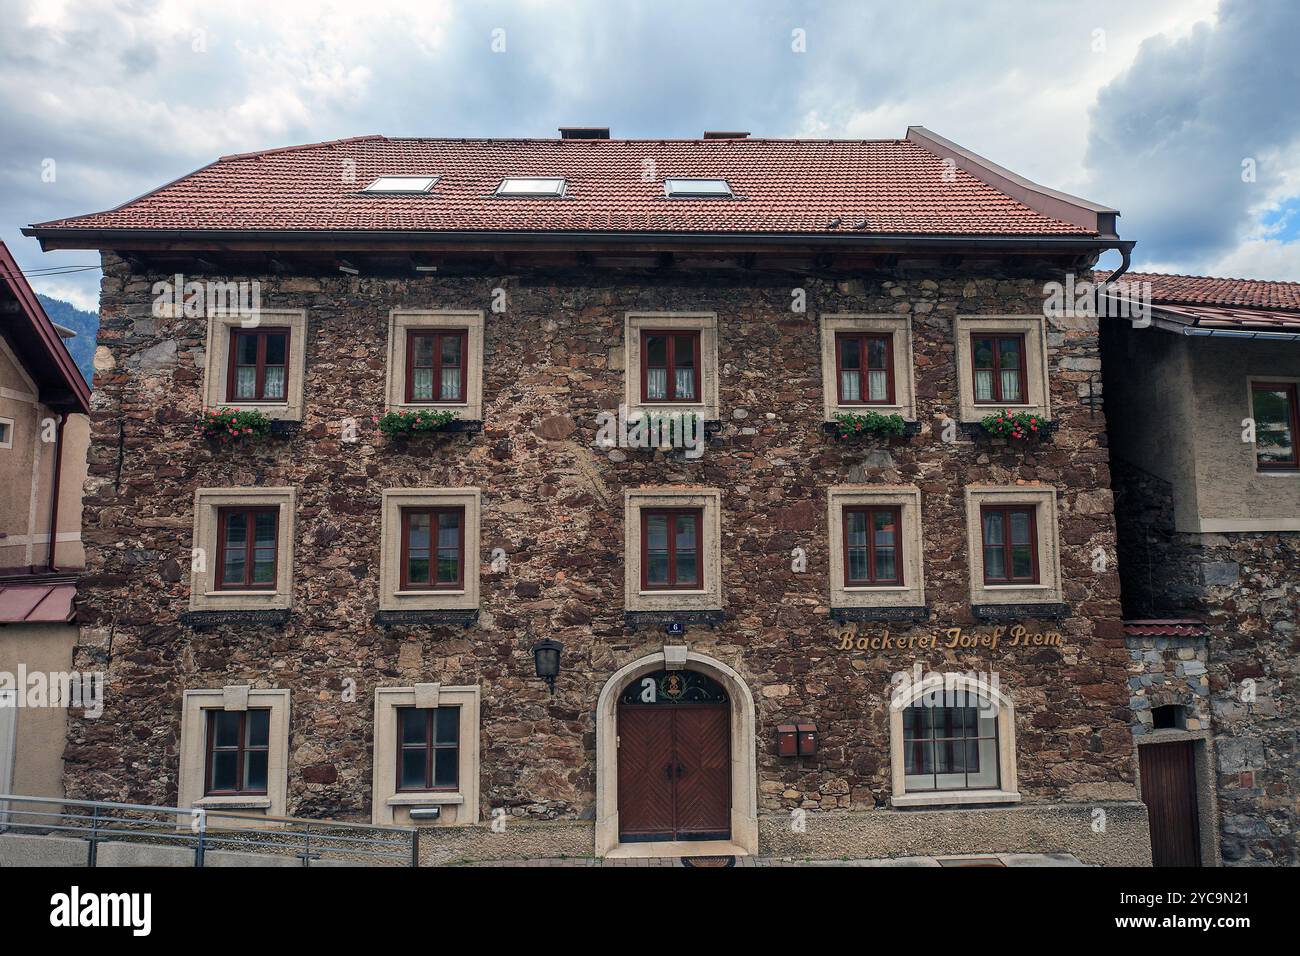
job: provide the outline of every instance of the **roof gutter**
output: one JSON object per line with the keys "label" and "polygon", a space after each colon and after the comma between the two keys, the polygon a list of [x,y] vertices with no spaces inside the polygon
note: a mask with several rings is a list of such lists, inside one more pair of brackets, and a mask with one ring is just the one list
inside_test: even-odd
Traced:
{"label": "roof gutter", "polygon": [[514,243],[571,246],[580,243],[625,245],[652,242],[692,245],[727,243],[749,246],[897,247],[947,249],[964,247],[1078,251],[1101,251],[1123,247],[1125,242],[1112,237],[1086,236],[1038,236],[907,234],[732,233],[728,232],[687,233],[666,231],[609,231],[573,230],[540,232],[499,230],[435,231],[258,230],[168,230],[54,228],[37,225],[21,229],[25,236],[37,238],[44,248],[118,249],[143,248],[132,243],[212,243],[215,248],[228,248],[230,243],[241,242],[268,249],[283,248],[285,243],[330,243],[335,245],[416,243],[427,244]]}
{"label": "roof gutter", "polygon": [[1259,331],[1258,330],[1213,329],[1189,325],[1182,328],[1182,335],[1196,337],[1209,337],[1254,340],[1287,341],[1300,341],[1300,333]]}

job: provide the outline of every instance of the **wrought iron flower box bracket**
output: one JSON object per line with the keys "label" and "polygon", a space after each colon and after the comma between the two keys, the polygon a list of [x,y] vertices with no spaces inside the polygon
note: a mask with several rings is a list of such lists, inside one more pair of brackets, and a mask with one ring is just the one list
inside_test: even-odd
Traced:
{"label": "wrought iron flower box bracket", "polygon": [[930,609],[926,606],[894,606],[892,607],[851,607],[831,608],[830,613],[832,620],[842,623],[851,622],[923,622],[930,619]]}
{"label": "wrought iron flower box bracket", "polygon": [[230,624],[241,624],[257,626],[284,626],[290,619],[292,612],[288,609],[270,609],[266,610],[215,610],[182,612],[179,617],[180,624],[196,629],[204,629]]}
{"label": "wrought iron flower box bracket", "polygon": [[1026,620],[1058,620],[1072,616],[1069,605],[1062,603],[1023,603],[1019,604],[972,604],[972,613],[976,620],[986,622],[1011,623]]}
{"label": "wrought iron flower box bracket", "polygon": [[372,618],[373,622],[382,627],[418,625],[453,626],[471,627],[479,620],[479,609],[459,610],[431,610],[377,611]]}

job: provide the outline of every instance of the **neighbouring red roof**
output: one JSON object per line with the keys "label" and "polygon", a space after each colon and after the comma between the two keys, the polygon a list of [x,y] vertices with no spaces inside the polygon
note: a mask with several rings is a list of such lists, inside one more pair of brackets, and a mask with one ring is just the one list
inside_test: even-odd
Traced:
{"label": "neighbouring red roof", "polygon": [[1152,286],[1153,301],[1158,304],[1200,305],[1261,310],[1281,309],[1300,310],[1300,282],[1275,281],[1148,273],[1127,273],[1120,278],[1125,282],[1149,282]]}
{"label": "neighbouring red roof", "polygon": [[1205,636],[1208,632],[1205,624],[1201,621],[1193,619],[1148,619],[1123,621],[1124,633],[1129,636]]}
{"label": "neighbouring red roof", "polygon": [[72,602],[75,595],[75,584],[38,584],[0,585],[0,623],[42,623],[71,621],[73,616]]}
{"label": "neighbouring red roof", "polygon": [[[1098,234],[1038,212],[910,140],[652,140],[396,139],[374,136],[229,156],[113,210],[43,223],[33,229],[79,229],[318,231],[581,231],[762,234],[909,234],[1048,237],[1090,237]],[[565,198],[503,199],[492,196],[502,177],[564,177],[569,185]],[[667,199],[662,192],[664,178],[726,178],[738,199]],[[380,175],[439,175],[432,192],[415,195],[370,195],[359,191]]]}
{"label": "neighbouring red roof", "polygon": [[0,304],[11,297],[18,307],[4,321],[4,336],[16,350],[25,371],[41,387],[41,400],[76,412],[89,413],[90,389],[77,367],[56,327],[48,317],[14,257],[4,242],[0,240]]}

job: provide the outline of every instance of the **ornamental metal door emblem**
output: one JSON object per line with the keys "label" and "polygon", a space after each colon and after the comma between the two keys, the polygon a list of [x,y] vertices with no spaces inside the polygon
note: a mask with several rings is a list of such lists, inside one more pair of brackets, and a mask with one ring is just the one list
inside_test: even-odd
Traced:
{"label": "ornamental metal door emblem", "polygon": [[724,704],[729,702],[726,690],[717,682],[701,672],[684,670],[680,671],[664,671],[648,674],[630,683],[620,696],[618,703],[632,705],[659,704]]}

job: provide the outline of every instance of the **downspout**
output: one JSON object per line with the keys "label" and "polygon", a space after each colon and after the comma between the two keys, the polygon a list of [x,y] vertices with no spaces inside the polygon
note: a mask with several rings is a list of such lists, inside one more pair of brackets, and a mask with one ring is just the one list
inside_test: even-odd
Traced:
{"label": "downspout", "polygon": [[1120,267],[1098,284],[1096,291],[1100,294],[1102,289],[1108,286],[1128,271],[1131,265],[1131,253],[1136,241],[1122,241],[1116,243],[1115,247],[1121,253],[1122,261]]}
{"label": "downspout", "polygon": [[55,436],[54,461],[51,500],[49,543],[47,566],[47,571],[53,573],[57,571],[56,563],[57,531],[61,477],[61,462],[63,442],[63,431],[67,416],[63,413],[58,419]]}

